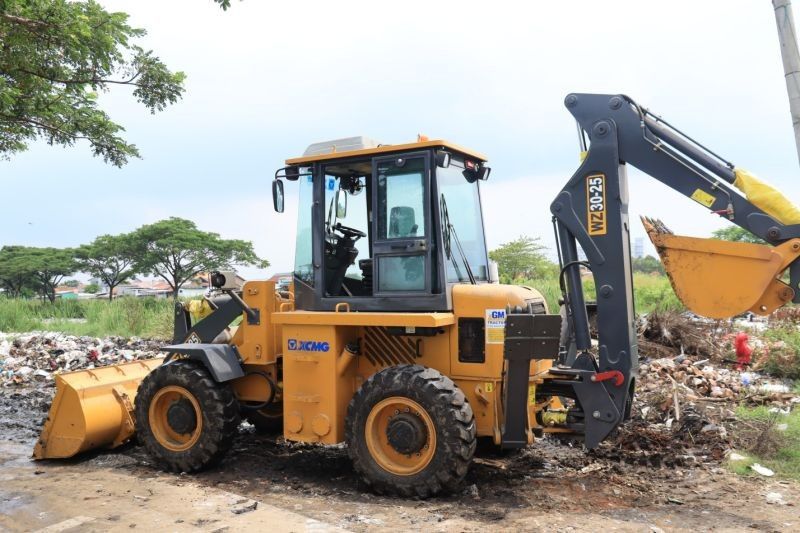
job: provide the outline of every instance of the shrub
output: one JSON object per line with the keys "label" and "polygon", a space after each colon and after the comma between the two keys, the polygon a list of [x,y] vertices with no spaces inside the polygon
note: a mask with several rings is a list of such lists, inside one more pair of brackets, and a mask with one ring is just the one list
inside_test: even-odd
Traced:
{"label": "shrub", "polygon": [[763,337],[766,342],[763,348],[756,353],[756,368],[764,372],[775,376],[796,379],[800,379],[800,332],[795,325],[788,324],[764,330]]}

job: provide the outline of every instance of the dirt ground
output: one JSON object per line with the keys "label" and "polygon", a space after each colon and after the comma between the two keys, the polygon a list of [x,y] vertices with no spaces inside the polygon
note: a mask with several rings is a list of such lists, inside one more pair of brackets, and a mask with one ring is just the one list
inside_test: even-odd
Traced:
{"label": "dirt ground", "polygon": [[[520,530],[593,531],[611,529],[626,531],[752,530],[783,531],[800,529],[800,484],[769,478],[741,478],[731,473],[712,457],[685,455],[667,449],[630,451],[611,442],[592,453],[546,438],[522,453],[503,457],[486,450],[479,453],[461,493],[422,501],[382,497],[369,493],[353,473],[345,449],[288,444],[279,439],[257,435],[244,426],[233,450],[218,468],[196,475],[173,475],[154,469],[143,450],[133,443],[115,451],[95,453],[70,461],[33,462],[28,458],[50,401],[51,389],[0,389],[0,529],[12,531],[119,531],[131,529],[229,531],[266,528],[272,531],[363,531],[375,529],[451,531]],[[779,493],[782,503],[767,503],[768,493]],[[646,429],[633,427],[628,435],[641,435]]]}

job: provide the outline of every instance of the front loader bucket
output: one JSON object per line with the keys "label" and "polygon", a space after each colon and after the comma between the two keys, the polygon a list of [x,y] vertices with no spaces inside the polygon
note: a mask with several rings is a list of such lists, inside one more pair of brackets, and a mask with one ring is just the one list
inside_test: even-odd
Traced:
{"label": "front loader bucket", "polygon": [[115,447],[122,444],[133,435],[135,429],[132,414],[132,407],[139,383],[150,372],[161,364],[164,359],[151,359],[111,366],[56,375],[56,394],[40,437],[34,448],[34,459],[66,458],[97,447]]}
{"label": "front loader bucket", "polygon": [[800,240],[794,239],[774,247],[765,245],[678,236],[674,235],[658,220],[642,219],[649,236],[659,253],[676,295],[690,311],[702,316],[718,319],[729,318],[748,311],[765,316],[793,299],[794,293],[791,287],[777,279],[800,254]]}

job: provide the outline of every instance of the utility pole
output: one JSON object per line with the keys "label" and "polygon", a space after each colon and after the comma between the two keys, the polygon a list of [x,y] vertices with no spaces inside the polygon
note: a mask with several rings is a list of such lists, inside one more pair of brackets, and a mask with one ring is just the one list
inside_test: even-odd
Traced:
{"label": "utility pole", "polygon": [[775,13],[785,77],[794,132],[797,152],[800,161],[800,59],[791,4],[791,0],[772,0]]}

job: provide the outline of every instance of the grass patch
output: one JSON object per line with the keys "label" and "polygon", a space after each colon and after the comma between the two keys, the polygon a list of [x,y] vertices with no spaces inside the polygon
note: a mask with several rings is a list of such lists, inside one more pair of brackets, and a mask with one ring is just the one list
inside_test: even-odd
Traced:
{"label": "grass patch", "polygon": [[[683,311],[685,308],[675,294],[667,277],[662,275],[638,273],[634,273],[633,279],[635,304],[637,313],[649,313],[655,311]],[[540,291],[547,301],[550,312],[555,312],[560,308],[558,303],[561,296],[558,280],[551,278],[545,279],[533,279],[521,281],[520,284],[530,286]],[[584,290],[587,300],[596,300],[596,290],[594,280],[590,278],[583,280]]]}
{"label": "grass patch", "polygon": [[788,414],[771,413],[766,405],[753,408],[740,406],[736,413],[741,425],[736,431],[738,445],[745,453],[739,452],[745,458],[728,462],[728,467],[739,475],[757,475],[749,467],[756,462],[774,471],[778,476],[800,480],[800,410],[794,410]]}
{"label": "grass patch", "polygon": [[64,332],[69,334],[100,337],[112,335],[128,337],[162,338],[167,339],[171,337],[173,324],[173,303],[171,299],[140,298],[119,298],[111,302],[104,300],[58,300],[52,304],[46,301],[10,299],[0,297],[0,332],[23,332],[35,330]]}

